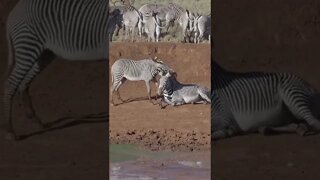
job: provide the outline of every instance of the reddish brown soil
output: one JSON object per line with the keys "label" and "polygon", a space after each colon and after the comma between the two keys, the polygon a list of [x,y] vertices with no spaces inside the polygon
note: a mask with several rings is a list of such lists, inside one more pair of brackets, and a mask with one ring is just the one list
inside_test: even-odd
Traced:
{"label": "reddish brown soil", "polygon": [[[131,82],[127,81],[120,89],[120,93],[123,99],[131,99],[134,101],[110,107],[110,139],[111,143],[132,143],[137,144],[152,150],[162,150],[167,149],[174,150],[201,150],[210,148],[210,105],[185,105],[177,107],[172,107],[168,106],[163,110],[157,105],[153,105],[147,100],[137,100],[147,96],[147,90],[144,82]],[[110,47],[110,67],[118,58],[127,58],[136,60],[153,57],[158,57],[175,70],[178,74],[178,80],[184,83],[195,83],[210,88],[210,44],[204,44],[199,45],[187,44],[158,43],[113,43]],[[155,96],[155,86],[151,83],[152,93]],[[114,94],[116,102],[120,102]]]}
{"label": "reddish brown soil", "polygon": [[[282,71],[294,73],[301,76],[309,82],[320,91],[320,80],[319,76],[320,58],[319,48],[320,30],[320,5],[318,1],[309,0],[305,1],[293,0],[287,0],[281,1],[273,0],[269,1],[259,0],[255,1],[245,0],[229,0],[225,1],[217,0],[214,5],[215,19],[214,33],[213,34],[215,43],[213,56],[221,65],[230,70],[243,72],[248,71],[266,71],[277,72]],[[268,137],[264,137],[259,135],[248,135],[228,139],[213,144],[212,167],[213,174],[212,178],[218,180],[267,179],[279,180],[288,179],[292,180],[311,179],[319,179],[320,151],[319,135],[306,137],[300,137],[296,135],[284,135]]]}

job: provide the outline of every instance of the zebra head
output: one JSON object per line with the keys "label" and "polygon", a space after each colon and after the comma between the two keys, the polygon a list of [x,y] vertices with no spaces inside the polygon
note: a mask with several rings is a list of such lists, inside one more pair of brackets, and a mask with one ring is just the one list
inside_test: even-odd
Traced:
{"label": "zebra head", "polygon": [[[152,59],[155,63],[156,68],[158,71],[158,73],[163,73],[164,73],[164,74],[168,72],[171,73],[175,73],[175,71],[167,65],[160,59],[158,57],[154,57],[156,58]],[[163,76],[161,74],[159,75]]]}
{"label": "zebra head", "polygon": [[165,90],[169,87],[170,87],[170,77],[172,77],[172,73],[163,71],[161,73],[160,71],[161,78],[160,76],[158,90],[157,94],[160,95],[158,96],[162,95]]}

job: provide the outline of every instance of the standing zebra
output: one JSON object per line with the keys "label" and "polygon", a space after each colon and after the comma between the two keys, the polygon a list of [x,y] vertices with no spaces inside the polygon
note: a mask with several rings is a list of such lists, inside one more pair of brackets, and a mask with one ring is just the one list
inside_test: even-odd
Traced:
{"label": "standing zebra", "polygon": [[199,86],[194,84],[181,84],[176,78],[176,73],[165,72],[161,71],[160,73],[161,77],[159,81],[158,95],[163,95],[163,97],[159,104],[160,104],[161,108],[163,108],[162,103],[163,100],[167,103],[173,106],[187,104],[191,103],[192,104],[201,102],[202,103],[211,103],[210,94],[210,90],[204,87]]}
{"label": "standing zebra", "polygon": [[[126,40],[131,32],[132,36],[132,42],[135,34],[135,29],[140,23],[138,22],[142,21],[142,15],[134,6],[130,5],[126,5],[126,10],[123,14],[123,22],[122,22],[125,28],[125,32],[126,38]],[[140,29],[142,28],[138,27],[139,31],[140,38],[141,38],[141,34]]]}
{"label": "standing zebra", "polygon": [[156,78],[156,77],[160,71],[164,71],[175,72],[169,66],[165,64],[156,58],[154,59],[146,59],[137,61],[133,60],[125,59],[120,59],[118,60],[112,65],[111,70],[112,83],[111,94],[111,104],[114,105],[113,96],[115,90],[117,94],[119,99],[123,102],[123,101],[120,96],[119,89],[122,84],[127,80],[134,81],[141,81],[141,80],[145,81],[147,89],[149,101],[152,102],[151,99],[151,94],[150,83],[151,81],[155,83],[156,87],[157,88],[158,88],[158,84]]}
{"label": "standing zebra", "polygon": [[320,122],[312,110],[314,109],[312,99],[317,93],[302,79],[295,75],[284,73],[264,73],[260,72],[240,73],[229,72],[221,67],[215,62],[213,62],[212,71],[213,82],[212,99],[212,139],[219,139],[238,134],[242,132],[260,132],[264,133],[268,132],[296,132],[303,136],[310,128],[317,131],[320,131]]}
{"label": "standing zebra", "polygon": [[152,13],[151,15],[146,15],[145,18],[145,25],[144,29],[148,36],[148,37],[147,41],[149,42],[153,41],[154,42],[159,42],[159,38],[161,33],[161,28],[165,28],[160,25],[160,21],[157,13],[153,12]]}
{"label": "standing zebra", "polygon": [[200,43],[200,40],[202,40],[204,35],[208,36],[209,44],[211,40],[211,16],[208,16],[200,15],[194,18],[193,27],[194,39],[194,43]]}
{"label": "standing zebra", "polygon": [[7,138],[10,139],[19,139],[13,128],[12,111],[13,113],[12,104],[13,98],[17,91],[21,92],[23,104],[26,109],[27,117],[36,118],[29,93],[29,85],[33,79],[44,67],[51,60],[58,56],[71,61],[80,60],[108,60],[108,1],[104,0],[20,0],[9,14],[6,25],[8,45],[9,50],[8,77],[5,82],[4,99],[4,114],[6,119],[9,124]]}
{"label": "standing zebra", "polygon": [[[190,24],[193,20],[194,15],[188,10],[174,3],[171,3],[167,4],[147,4],[143,6],[139,9],[143,16],[144,18],[147,14],[151,14],[153,12],[157,13],[158,17],[161,21],[165,21],[166,23],[167,31],[168,29],[170,24],[176,22],[180,25],[182,29],[182,33],[184,42],[186,42],[186,39],[188,35],[188,31],[192,30],[191,29],[191,24]],[[140,23],[147,23],[144,21]]]}

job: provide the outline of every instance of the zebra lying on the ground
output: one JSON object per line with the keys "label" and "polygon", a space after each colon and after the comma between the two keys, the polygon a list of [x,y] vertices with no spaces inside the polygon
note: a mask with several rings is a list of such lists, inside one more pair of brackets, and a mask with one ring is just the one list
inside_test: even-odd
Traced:
{"label": "zebra lying on the ground", "polygon": [[207,104],[211,103],[210,92],[210,90],[204,87],[199,86],[194,84],[183,84],[179,82],[176,78],[176,73],[161,71],[159,74],[161,77],[159,81],[158,95],[164,95],[159,103],[159,104],[163,109],[162,103],[163,99],[167,104],[174,106],[186,104],[203,103]]}
{"label": "zebra lying on the ground", "polygon": [[316,103],[312,101],[318,94],[315,90],[308,85],[303,79],[295,75],[284,73],[265,73],[261,72],[239,73],[230,72],[222,68],[215,62],[213,62],[212,71],[212,102],[212,139],[219,139],[224,138],[241,133],[252,132],[268,133],[273,132],[295,132],[301,135],[305,135],[310,130],[320,131],[320,122],[314,110],[317,108]]}
{"label": "zebra lying on the ground", "polygon": [[152,102],[151,99],[151,94],[150,83],[151,81],[155,83],[156,87],[157,88],[158,88],[158,84],[156,78],[156,77],[160,71],[165,71],[174,72],[174,70],[169,67],[169,66],[165,64],[156,58],[154,59],[145,59],[136,61],[134,60],[124,59],[120,59],[116,61],[115,62],[112,66],[111,69],[112,82],[111,95],[111,104],[114,105],[113,96],[114,91],[116,91],[119,99],[123,102],[123,101],[120,96],[119,89],[122,84],[127,80],[134,81],[145,81],[147,87],[148,97],[150,102]]}

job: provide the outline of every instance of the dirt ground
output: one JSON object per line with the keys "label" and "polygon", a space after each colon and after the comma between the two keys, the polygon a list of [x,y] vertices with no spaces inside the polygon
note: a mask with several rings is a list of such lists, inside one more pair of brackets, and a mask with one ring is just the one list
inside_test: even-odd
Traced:
{"label": "dirt ground", "polygon": [[[157,105],[153,105],[148,100],[142,99],[147,97],[147,90],[144,82],[131,82],[127,81],[119,90],[122,98],[132,100],[130,102],[110,107],[110,119],[109,123],[110,143],[130,143],[137,144],[152,150],[186,150],[188,151],[210,149],[210,105],[185,105],[178,107],[172,107],[168,106],[163,110]],[[210,88],[210,44],[202,44],[198,45],[190,44],[158,43],[114,43],[110,45],[110,67],[118,58],[126,58],[138,60],[140,59],[157,57],[161,59],[178,73],[178,80],[183,83],[195,83]],[[155,85],[151,83],[152,95],[156,94]],[[121,102],[115,97],[115,102]],[[109,81],[111,86],[111,78]]]}
{"label": "dirt ground", "polygon": [[[214,36],[214,49],[213,56],[224,68],[234,71],[246,72],[247,71],[262,71],[277,72],[282,71],[294,73],[301,76],[320,91],[320,80],[319,76],[320,58],[319,48],[320,32],[320,6],[319,1],[309,0],[305,1],[293,0],[289,0],[279,1],[275,0],[267,1],[259,0],[255,1],[243,0],[228,0],[226,1],[216,0],[213,8],[215,16],[213,38]],[[284,135],[265,137],[258,135],[247,135],[228,139],[213,144],[212,157],[212,179],[221,180],[264,179],[280,180],[285,179],[296,180],[307,179],[319,179],[320,151],[319,135],[304,137],[300,137],[296,135]]]}

